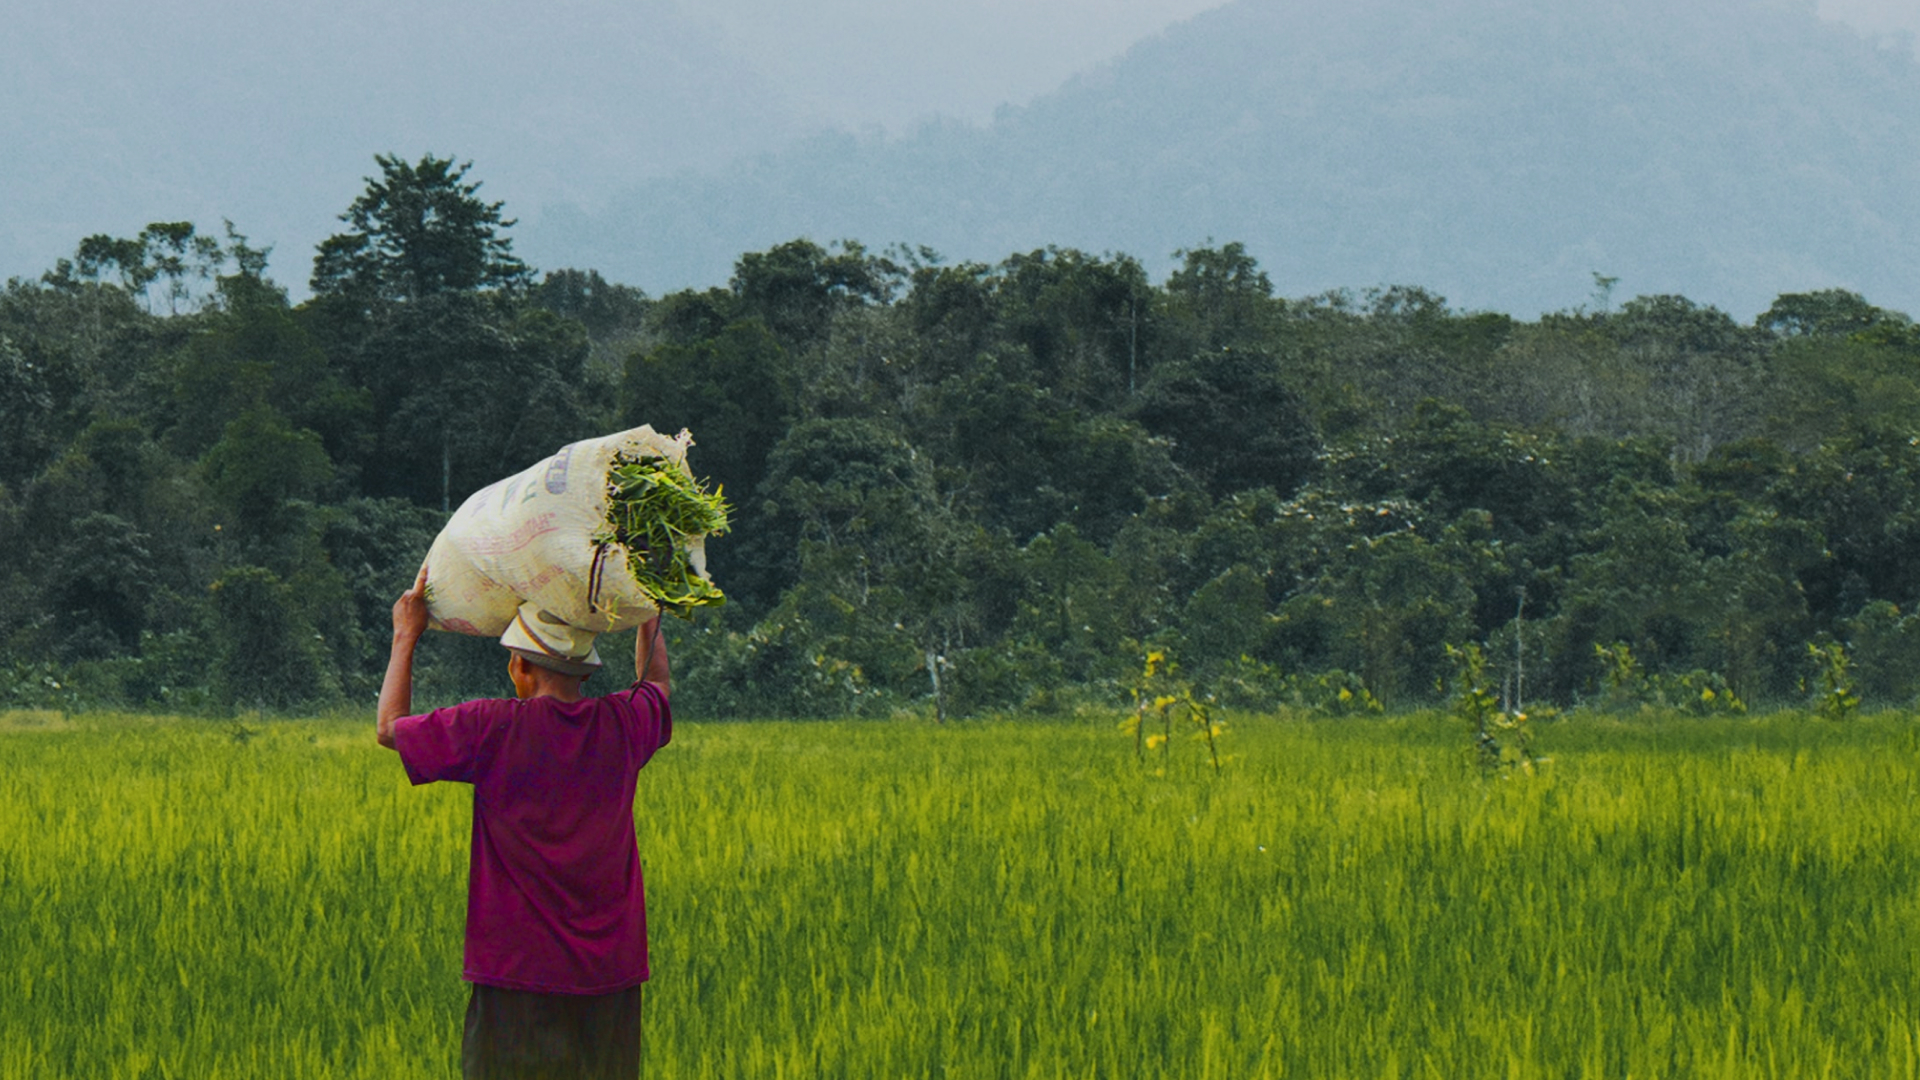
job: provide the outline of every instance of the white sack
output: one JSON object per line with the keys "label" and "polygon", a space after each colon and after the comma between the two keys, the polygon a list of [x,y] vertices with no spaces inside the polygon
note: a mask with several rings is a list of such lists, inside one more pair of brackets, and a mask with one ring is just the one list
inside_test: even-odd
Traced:
{"label": "white sack", "polygon": [[[625,432],[571,444],[544,461],[472,494],[460,507],[433,543],[427,558],[428,603],[432,629],[492,637],[502,634],[523,601],[532,601],[575,627],[599,633],[636,627],[658,612],[630,573],[627,548],[613,541],[597,547],[593,537],[607,534],[608,470],[616,453],[664,458],[686,471],[685,455],[692,441],[687,431],[669,439],[645,425]],[[704,538],[691,539],[686,546],[690,568],[705,577]]]}

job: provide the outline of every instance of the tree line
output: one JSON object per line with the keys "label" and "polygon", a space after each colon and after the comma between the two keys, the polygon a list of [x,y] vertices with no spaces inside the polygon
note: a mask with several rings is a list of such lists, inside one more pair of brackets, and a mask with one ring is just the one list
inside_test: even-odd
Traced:
{"label": "tree line", "polygon": [[[1224,705],[1341,711],[1433,701],[1449,675],[1449,645],[1481,644],[1510,699],[1560,706],[1654,699],[1701,709],[1798,699],[1839,652],[1866,701],[1904,705],[1920,692],[1920,433],[1920,328],[1844,289],[1783,295],[1750,325],[1677,295],[1615,300],[1602,276],[1589,305],[1532,320],[1458,309],[1412,286],[1283,298],[1239,243],[1193,247],[1159,283],[1132,257],[1047,247],[992,264],[947,262],[929,250],[793,241],[740,256],[727,286],[651,297],[586,270],[535,271],[512,254],[511,221],[453,159],[378,157],[378,171],[313,257],[309,300],[294,304],[244,234],[159,222],[132,238],[92,237],[36,280],[11,279],[0,296],[0,599],[14,616],[0,633],[0,702],[24,705],[306,709],[371,700],[384,661],[387,609],[463,496],[575,439],[642,423],[695,432],[693,463],[734,501],[734,531],[708,548],[729,605],[673,629],[681,701],[703,715],[813,715],[1056,711],[1120,701],[1146,650],[1162,650]],[[446,639],[422,661],[423,695],[500,693],[491,643]]]}

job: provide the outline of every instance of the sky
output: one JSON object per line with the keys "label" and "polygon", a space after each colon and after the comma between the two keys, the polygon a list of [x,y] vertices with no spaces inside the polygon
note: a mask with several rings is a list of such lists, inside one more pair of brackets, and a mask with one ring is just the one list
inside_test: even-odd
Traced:
{"label": "sky", "polygon": [[[894,0],[814,0],[804,5],[785,0],[704,0],[701,6],[730,43],[820,116],[848,126],[879,125],[895,131],[933,113],[984,123],[1002,103],[1022,104],[1058,85],[1070,75],[1123,53],[1132,43],[1219,4],[1220,0],[948,0],[940,4],[904,4]],[[1816,0],[1819,13],[1870,35],[1920,34],[1920,0]]]}
{"label": "sky", "polygon": [[[192,220],[217,231],[222,216],[276,251],[271,272],[300,295],[314,245],[338,227],[335,218],[361,189],[377,152],[450,155],[475,161],[474,176],[529,227],[553,207],[590,210],[643,177],[717,169],[827,128],[904,132],[933,115],[986,124],[1002,106],[1021,105],[1173,24],[1214,6],[1217,0],[809,0],[331,0],[94,0],[9,0],[6,32],[0,38],[0,277],[35,277],[92,232],[131,236],[150,221]],[[1817,0],[1821,12],[1867,33],[1920,35],[1917,0]]]}
{"label": "sky", "polygon": [[1903,33],[1920,37],[1920,4],[1910,0],[1818,0],[1817,9],[1826,18],[1847,23],[1856,29],[1869,34],[1896,34]]}
{"label": "sky", "polygon": [[0,51],[0,259],[0,277],[35,277],[93,232],[130,237],[148,222],[190,220],[218,231],[223,216],[275,252],[270,271],[300,295],[314,245],[338,227],[335,218],[361,189],[375,153],[436,154],[474,160],[473,177],[529,226],[552,206],[589,209],[641,179],[685,171],[711,171],[826,129],[903,131],[934,115],[985,123],[1002,104],[1020,104],[1218,0],[952,0],[938,5],[845,0],[435,0],[218,0],[10,0]]}
{"label": "sky", "polygon": [[1056,87],[1074,73],[1120,55],[1135,42],[1222,2],[1218,0],[948,0],[939,4],[900,3],[896,0],[814,0],[804,5],[785,0],[707,0],[699,6],[741,56],[759,66],[775,84],[788,88],[807,116],[858,129],[879,126],[895,132],[932,114],[985,123],[1002,104],[1022,104]]}

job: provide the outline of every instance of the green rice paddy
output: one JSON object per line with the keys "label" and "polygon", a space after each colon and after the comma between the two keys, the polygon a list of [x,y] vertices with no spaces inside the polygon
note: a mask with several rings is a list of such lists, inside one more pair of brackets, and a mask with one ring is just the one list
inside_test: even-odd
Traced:
{"label": "green rice paddy", "polygon": [[[642,776],[637,812],[647,877],[655,975],[646,992],[648,1077],[1920,1077],[1920,735],[1911,717],[1885,714],[1836,725],[1789,715],[1734,721],[1573,719],[1543,728],[1535,746],[1553,759],[1537,776],[1486,779],[1469,768],[1464,731],[1432,716],[1348,722],[1239,718],[1223,745],[1233,756],[1217,780],[1192,742],[1141,765],[1113,721],[686,724]],[[0,715],[0,1077],[444,1077],[456,1074],[469,792],[449,784],[413,789],[365,721],[220,721]]]}

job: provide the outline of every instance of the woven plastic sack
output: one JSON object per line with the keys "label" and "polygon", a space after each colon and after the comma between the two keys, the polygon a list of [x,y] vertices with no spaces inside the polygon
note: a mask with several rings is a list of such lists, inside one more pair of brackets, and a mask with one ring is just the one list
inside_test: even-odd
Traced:
{"label": "woven plastic sack", "polygon": [[[658,611],[633,578],[624,545],[595,541],[607,532],[608,470],[616,453],[664,458],[686,471],[686,450],[693,442],[686,430],[671,439],[644,425],[618,434],[572,443],[545,460],[474,493],[460,507],[433,543],[427,558],[428,604],[432,629],[492,637],[503,633],[523,601],[531,601],[575,627],[599,633],[635,627],[653,617]],[[689,565],[705,578],[704,537],[686,543]]]}

